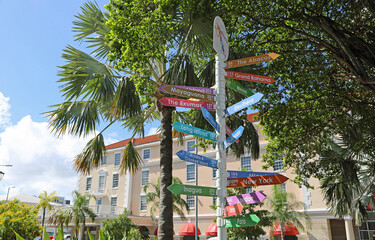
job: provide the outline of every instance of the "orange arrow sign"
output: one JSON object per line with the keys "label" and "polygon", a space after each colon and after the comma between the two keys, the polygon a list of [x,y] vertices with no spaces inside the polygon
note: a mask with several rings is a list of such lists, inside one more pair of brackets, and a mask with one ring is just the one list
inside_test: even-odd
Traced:
{"label": "orange arrow sign", "polygon": [[226,70],[227,74],[226,78],[230,78],[235,79],[247,81],[257,82],[264,83],[273,83],[275,80],[272,78],[267,76],[257,75],[253,74],[245,73],[231,71],[227,71]]}
{"label": "orange arrow sign", "polygon": [[222,216],[227,217],[238,215],[242,213],[243,207],[241,203],[235,203],[237,204],[226,206],[224,209],[224,215]]}
{"label": "orange arrow sign", "polygon": [[277,175],[257,176],[253,177],[237,178],[232,179],[228,179],[228,186],[226,187],[248,187],[253,186],[268,185],[272,185],[281,184],[290,179],[280,174]]}
{"label": "orange arrow sign", "polygon": [[264,62],[271,61],[275,59],[281,55],[274,53],[269,53],[267,54],[249,57],[247,58],[237,59],[229,61],[226,61],[227,66],[225,69],[233,68],[243,66],[255,64]]}

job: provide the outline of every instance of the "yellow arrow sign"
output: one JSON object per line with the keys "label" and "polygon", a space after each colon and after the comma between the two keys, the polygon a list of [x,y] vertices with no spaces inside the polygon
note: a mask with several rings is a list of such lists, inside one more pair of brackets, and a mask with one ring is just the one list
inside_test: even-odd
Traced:
{"label": "yellow arrow sign", "polygon": [[233,68],[243,66],[255,64],[265,62],[271,61],[275,59],[281,55],[274,53],[269,53],[267,54],[261,55],[244,58],[232,60],[230,61],[226,61],[227,67],[224,68],[226,69]]}

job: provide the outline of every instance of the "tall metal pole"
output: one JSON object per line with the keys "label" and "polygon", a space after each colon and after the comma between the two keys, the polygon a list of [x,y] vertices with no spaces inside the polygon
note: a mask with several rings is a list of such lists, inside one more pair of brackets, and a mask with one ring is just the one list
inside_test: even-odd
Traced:
{"label": "tall metal pole", "polygon": [[218,162],[218,175],[216,184],[218,193],[217,210],[217,216],[218,238],[220,240],[227,240],[227,231],[225,227],[225,220],[223,217],[223,211],[225,204],[225,198],[227,194],[227,190],[226,189],[227,185],[226,162],[226,155],[225,150],[223,144],[226,136],[225,133],[225,119],[224,115],[225,103],[225,88],[224,65],[224,56],[221,54],[217,54],[215,57],[215,71],[216,93],[216,120],[219,124],[220,130],[217,141],[217,147],[216,159]]}
{"label": "tall metal pole", "polygon": [[[195,229],[195,240],[198,240],[198,195],[196,195],[195,198]],[[195,179],[196,177],[195,185],[198,186],[198,164],[195,164]],[[195,153],[198,154],[198,146],[195,146]],[[197,140],[195,140],[195,144],[197,144]]]}

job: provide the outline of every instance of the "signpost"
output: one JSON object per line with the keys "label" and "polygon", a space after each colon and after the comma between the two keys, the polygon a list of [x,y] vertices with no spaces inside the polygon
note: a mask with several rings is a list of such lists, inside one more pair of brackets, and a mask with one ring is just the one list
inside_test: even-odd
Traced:
{"label": "signpost", "polygon": [[244,129],[243,126],[241,126],[238,128],[225,140],[223,144],[225,149],[228,147],[242,135]]}
{"label": "signpost", "polygon": [[217,168],[217,160],[216,160],[206,157],[196,154],[190,153],[186,151],[182,150],[181,150],[176,153],[176,154],[180,159],[186,161],[201,165],[213,168]]}
{"label": "signpost", "polygon": [[210,102],[215,102],[214,95],[210,94],[208,94],[193,90],[182,88],[178,86],[165,85],[161,87],[158,88],[162,91],[165,92],[178,96],[189,98],[193,98],[202,100]]}
{"label": "signpost", "polygon": [[216,52],[224,57],[223,61],[227,60],[229,52],[228,38],[225,26],[221,18],[219,17],[215,17],[214,22],[214,27],[213,32],[214,30],[213,37],[213,47],[216,51]]}
{"label": "signpost", "polygon": [[226,221],[225,227],[245,227],[254,226],[261,220],[254,214],[251,214],[240,216],[229,218],[227,218]]}
{"label": "signpost", "polygon": [[243,109],[248,107],[257,102],[262,98],[263,94],[259,93],[257,93],[252,96],[241,101],[231,106],[224,110],[225,117],[227,117]]}
{"label": "signpost", "polygon": [[267,76],[257,75],[253,74],[245,73],[231,71],[227,71],[226,70],[227,74],[226,78],[238,79],[239,80],[249,81],[256,82],[265,83],[269,84],[274,82],[275,80],[272,78]]}
{"label": "signpost", "polygon": [[168,189],[174,194],[194,195],[200,196],[217,197],[217,189],[213,187],[207,187],[190,185],[178,184],[173,184],[168,187]]}
{"label": "signpost", "polygon": [[226,81],[226,86],[244,95],[249,97],[255,94],[250,90],[232,81],[228,79]]}
{"label": "signpost", "polygon": [[203,107],[210,111],[215,111],[214,107],[215,105],[216,104],[205,102],[204,102],[189,100],[178,99],[174,98],[165,97],[161,99],[159,99],[159,102],[166,106],[169,106],[187,108],[200,109]]}
{"label": "signpost", "polygon": [[227,204],[225,205],[229,206],[235,204],[241,203],[243,205],[248,204],[252,204],[262,202],[266,197],[266,196],[263,192],[257,191],[259,192],[255,192],[249,193],[233,196],[226,197]]}
{"label": "signpost", "polygon": [[288,178],[280,174],[276,175],[260,176],[251,177],[239,178],[229,179],[228,182],[228,187],[246,187],[255,186],[268,185],[272,185],[281,184],[288,180]]}
{"label": "signpost", "polygon": [[279,56],[279,54],[273,53],[269,53],[267,54],[255,56],[239,59],[237,59],[229,61],[226,62],[227,66],[226,69],[228,69],[243,66],[255,64],[265,62],[271,61],[275,59]]}
{"label": "signpost", "polygon": [[207,139],[212,141],[216,141],[216,134],[202,129],[198,128],[185,124],[178,122],[176,122],[171,125],[177,130],[177,131],[182,132],[199,137]]}
{"label": "signpost", "polygon": [[230,205],[225,207],[224,210],[224,217],[229,217],[238,215],[242,212],[243,208],[242,204],[240,203],[235,203],[237,204]]}
{"label": "signpost", "polygon": [[276,175],[280,174],[276,172],[259,172],[241,171],[237,171],[229,170],[227,171],[229,176],[228,179],[237,178],[251,177],[258,176]]}

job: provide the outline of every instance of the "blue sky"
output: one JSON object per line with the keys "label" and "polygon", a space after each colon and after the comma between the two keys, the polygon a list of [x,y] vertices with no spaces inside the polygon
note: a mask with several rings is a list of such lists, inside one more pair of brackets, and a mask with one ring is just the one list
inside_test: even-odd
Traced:
{"label": "blue sky", "polygon": [[[57,137],[52,135],[47,127],[48,121],[42,113],[49,111],[49,106],[61,102],[57,73],[58,66],[65,64],[61,57],[63,47],[69,44],[82,49],[78,44],[73,41],[72,22],[85,1],[79,0],[67,0],[63,1],[51,0],[0,0],[0,29],[1,33],[0,41],[0,164],[12,164],[13,167],[0,167],[0,171],[5,172],[5,177],[0,183],[0,195],[6,194],[8,187],[13,185],[10,195],[22,192],[34,195],[38,195],[42,189],[48,192],[57,191],[59,195],[71,200],[71,193],[77,186],[77,175],[72,168],[72,162],[75,156],[81,151],[88,139],[79,139],[72,136]],[[105,137],[107,144],[124,139],[131,135],[118,126],[114,126],[106,132]],[[98,5],[102,7],[110,1],[97,1]],[[153,133],[154,129],[150,127],[145,134]]]}

